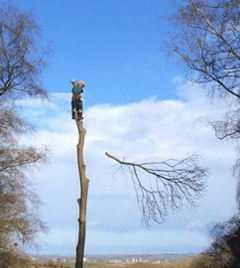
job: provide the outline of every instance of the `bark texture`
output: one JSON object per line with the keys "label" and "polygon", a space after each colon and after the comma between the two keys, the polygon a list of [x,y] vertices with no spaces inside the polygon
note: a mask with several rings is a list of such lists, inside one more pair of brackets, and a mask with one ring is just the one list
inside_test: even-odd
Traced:
{"label": "bark texture", "polygon": [[76,263],[75,267],[78,268],[82,268],[83,266],[84,248],[85,244],[86,222],[86,217],[87,199],[88,191],[89,179],[86,178],[85,172],[86,166],[84,162],[83,155],[83,150],[84,142],[86,131],[83,126],[83,121],[81,120],[76,120],[76,122],[79,134],[79,141],[77,145],[77,157],[79,173],[80,183],[80,190],[81,196],[77,201],[79,205],[79,231],[78,242],[76,250]]}

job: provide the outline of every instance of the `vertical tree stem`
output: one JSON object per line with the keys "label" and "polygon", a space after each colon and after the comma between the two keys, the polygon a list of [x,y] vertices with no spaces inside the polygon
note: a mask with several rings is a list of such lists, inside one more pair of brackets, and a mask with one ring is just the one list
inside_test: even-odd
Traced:
{"label": "vertical tree stem", "polygon": [[77,201],[79,205],[79,231],[78,242],[76,250],[76,263],[75,267],[78,268],[83,268],[84,248],[85,244],[86,222],[86,215],[87,199],[88,191],[89,179],[86,178],[85,173],[86,166],[84,162],[83,155],[83,149],[85,134],[86,134],[86,130],[84,129],[82,120],[76,120],[76,122],[79,134],[79,141],[77,145],[77,157],[79,173],[81,197]]}

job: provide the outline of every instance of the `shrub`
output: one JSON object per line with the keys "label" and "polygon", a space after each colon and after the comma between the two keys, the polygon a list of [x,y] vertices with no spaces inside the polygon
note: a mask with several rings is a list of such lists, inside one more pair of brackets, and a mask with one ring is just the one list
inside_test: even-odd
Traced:
{"label": "shrub", "polygon": [[205,252],[195,259],[194,259],[192,263],[191,268],[203,268],[208,267],[215,268],[230,268],[228,267],[235,268],[240,267],[240,220],[239,216],[234,216],[227,221],[220,223],[215,224],[211,231],[211,235],[213,240],[211,246]]}
{"label": "shrub", "polygon": [[8,267],[15,268],[28,268],[32,267],[32,263],[31,261],[26,255],[18,254],[11,252],[4,252],[0,253],[0,267],[3,268],[10,268]]}

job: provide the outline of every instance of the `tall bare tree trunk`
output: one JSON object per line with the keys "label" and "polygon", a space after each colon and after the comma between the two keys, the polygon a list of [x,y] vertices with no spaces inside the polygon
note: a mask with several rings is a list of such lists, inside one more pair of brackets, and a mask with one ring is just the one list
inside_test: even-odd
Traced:
{"label": "tall bare tree trunk", "polygon": [[75,120],[76,122],[79,134],[79,141],[77,145],[77,156],[79,173],[80,183],[80,188],[81,194],[80,199],[77,200],[77,201],[79,205],[79,231],[78,242],[76,250],[76,263],[75,268],[82,268],[83,266],[84,248],[85,244],[86,222],[86,215],[87,199],[88,191],[89,179],[86,178],[85,173],[86,166],[84,162],[83,155],[83,148],[86,131],[83,126],[83,121],[81,120]]}

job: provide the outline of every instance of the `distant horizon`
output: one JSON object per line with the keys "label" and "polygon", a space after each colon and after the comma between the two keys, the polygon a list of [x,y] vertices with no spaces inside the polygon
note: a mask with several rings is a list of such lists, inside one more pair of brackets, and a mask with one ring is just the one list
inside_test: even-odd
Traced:
{"label": "distant horizon", "polygon": [[[85,254],[84,257],[84,261],[87,262],[112,262],[116,261],[125,262],[145,261],[149,262],[162,261],[173,261],[186,258],[192,258],[197,256],[199,254],[195,253],[189,253],[187,254]],[[46,254],[40,255],[42,254],[32,254],[31,256],[36,258],[37,260],[50,259],[57,259],[61,261],[63,260],[66,261],[75,261],[76,257],[76,254],[52,254],[50,255]]]}
{"label": "distant horizon", "polygon": [[[85,251],[85,255],[116,255],[167,255],[178,255],[195,254],[199,254],[205,250],[207,246],[203,247],[199,245],[200,246],[191,245],[185,246],[181,245],[169,246],[151,246],[153,247],[143,246],[119,246],[115,245],[112,249],[108,249],[103,243],[103,244],[100,250],[99,247],[95,247],[87,245]],[[59,244],[52,247],[47,244],[39,247],[37,251],[32,250],[28,250],[29,254],[33,255],[37,254],[38,255],[75,255],[76,246],[73,242],[73,244],[67,246]]]}
{"label": "distant horizon", "polygon": [[[139,254],[124,254],[118,253],[106,254],[97,254],[99,253],[93,254],[84,254],[84,256],[100,256],[98,255],[105,256],[110,256],[119,255],[126,256],[124,255],[130,256],[134,255],[136,256],[145,255],[143,256],[152,255],[150,256],[155,255],[196,255],[201,254],[201,252],[197,253],[194,253],[190,252],[188,253],[167,253],[151,254],[147,253]],[[29,253],[29,255],[33,255],[50,256],[58,255],[61,256],[74,256],[77,254],[49,254],[33,253]]]}

